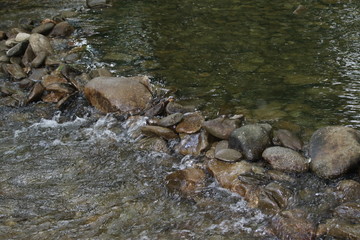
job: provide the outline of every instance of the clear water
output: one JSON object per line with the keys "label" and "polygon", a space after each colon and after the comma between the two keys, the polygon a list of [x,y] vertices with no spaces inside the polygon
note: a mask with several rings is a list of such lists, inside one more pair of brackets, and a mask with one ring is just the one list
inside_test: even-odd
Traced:
{"label": "clear water", "polygon": [[[149,74],[159,83],[172,90],[172,94],[183,103],[196,105],[207,116],[244,113],[249,121],[265,121],[285,126],[300,125],[298,132],[307,140],[312,131],[321,126],[339,124],[360,128],[359,67],[359,2],[355,1],[330,6],[316,1],[304,1],[308,9],[304,14],[296,16],[291,13],[298,5],[299,1],[240,1],[236,0],[214,1],[209,0],[191,1],[134,1],[114,1],[113,8],[86,12],[68,20],[91,35],[81,40],[94,60],[88,67],[105,65],[119,75]],[[218,187],[217,183],[210,180],[201,198],[196,203],[178,198],[167,193],[164,183],[165,176],[194,159],[138,151],[127,125],[111,116],[77,118],[73,121],[63,123],[53,109],[40,105],[17,109],[0,107],[0,239],[271,239],[267,232],[268,216],[247,206],[244,200]],[[60,10],[81,6],[85,1],[0,1],[0,24],[2,28],[14,26],[20,17],[46,18],[56,14]],[[306,183],[320,191],[327,186],[322,182],[311,177]]]}

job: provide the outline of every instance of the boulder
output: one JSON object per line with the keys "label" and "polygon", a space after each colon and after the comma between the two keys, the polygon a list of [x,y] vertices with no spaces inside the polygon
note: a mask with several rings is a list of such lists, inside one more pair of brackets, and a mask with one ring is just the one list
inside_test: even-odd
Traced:
{"label": "boulder", "polygon": [[238,150],[243,153],[243,154],[247,160],[251,160],[253,161],[261,158],[261,155],[264,150],[271,145],[270,133],[272,128],[269,124],[252,124],[250,125],[246,125],[236,129],[232,132],[229,138],[229,148]]}
{"label": "boulder", "polygon": [[204,122],[203,126],[206,131],[213,136],[214,136],[221,139],[227,140],[232,132],[241,125],[241,120],[239,119],[229,119],[224,117],[220,117],[215,119]]}
{"label": "boulder", "polygon": [[106,113],[109,112],[114,112],[118,111],[123,113],[130,112],[139,112],[144,110],[152,99],[152,95],[150,91],[150,87],[149,78],[146,76],[137,76],[135,77],[98,77],[93,79],[87,83],[84,89],[84,93],[89,102],[95,107],[101,111]]}
{"label": "boulder", "polygon": [[29,42],[32,49],[32,50],[36,56],[40,54],[38,53],[45,52],[48,56],[54,53],[54,51],[50,43],[49,39],[45,36],[41,34],[35,33],[34,33],[30,35]]}
{"label": "boulder", "polygon": [[311,170],[315,172],[319,176],[325,178],[335,178],[345,173],[353,167],[358,166],[360,159],[360,132],[352,128],[340,126],[329,126],[317,130],[312,136],[309,144],[311,161],[310,166]]}
{"label": "boulder", "polygon": [[297,152],[291,149],[282,147],[268,147],[262,154],[262,156],[274,169],[279,170],[293,172],[304,172],[308,170],[309,166],[309,162],[307,159]]}

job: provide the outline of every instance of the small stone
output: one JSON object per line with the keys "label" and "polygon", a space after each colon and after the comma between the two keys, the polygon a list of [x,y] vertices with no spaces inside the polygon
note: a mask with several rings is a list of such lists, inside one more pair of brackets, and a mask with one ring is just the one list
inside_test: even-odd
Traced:
{"label": "small stone", "polygon": [[183,114],[181,113],[173,113],[175,114],[168,115],[168,116],[161,119],[156,123],[160,126],[167,127],[169,127],[178,124],[183,118]]}
{"label": "small stone", "polygon": [[156,135],[157,136],[162,137],[168,140],[178,138],[178,136],[175,132],[168,128],[156,126],[144,126],[142,127],[141,128],[141,132],[146,135],[148,136],[152,136]]}
{"label": "small stone", "polygon": [[59,92],[49,92],[49,93],[43,96],[42,97],[42,101],[52,103],[56,103],[58,102],[67,95],[67,93]]}
{"label": "small stone", "polygon": [[292,195],[292,191],[285,187],[279,184],[280,183],[270,182],[265,188],[261,189],[259,196],[259,200],[258,205],[257,207],[266,213],[274,214],[287,207],[290,199]]}
{"label": "small stone", "polygon": [[34,82],[27,78],[25,78],[18,82],[19,87],[24,89],[28,89],[32,87],[34,84]]}
{"label": "small stone", "polygon": [[334,216],[337,217],[341,218],[353,223],[360,224],[360,203],[354,202],[347,202],[335,208],[334,212]]}
{"label": "small stone", "polygon": [[215,153],[219,152],[220,150],[227,149],[229,148],[229,144],[227,140],[222,140],[224,141],[217,142],[215,149]]}
{"label": "small stone", "polygon": [[240,127],[241,123],[241,119],[229,119],[222,117],[204,122],[203,126],[205,130],[215,137],[222,139],[228,139],[230,135],[236,128]]}
{"label": "small stone", "polygon": [[238,161],[242,158],[242,154],[239,152],[233,149],[222,149],[220,150],[215,152],[215,158],[216,158],[223,161],[230,162],[234,162]]}
{"label": "small stone", "polygon": [[170,151],[165,140],[159,137],[148,137],[146,138],[140,139],[138,143],[140,149],[143,150],[160,152],[165,153],[169,153]]}
{"label": "small stone", "polygon": [[40,68],[38,69],[32,69],[32,71],[30,75],[29,74],[29,79],[33,81],[40,81],[42,80],[44,76],[48,74],[48,72],[46,68]]}
{"label": "small stone", "polygon": [[52,83],[54,84],[50,84],[45,87],[47,91],[52,91],[64,93],[68,94],[72,94],[75,90],[73,86],[67,83]]}
{"label": "small stone", "polygon": [[321,224],[318,226],[318,230],[317,234],[319,237],[323,235],[329,236],[338,239],[348,239],[355,240],[359,239],[360,233],[360,224],[355,224],[347,221],[336,219],[338,218],[335,218],[327,220],[325,224]]}
{"label": "small stone", "polygon": [[48,22],[44,23],[36,27],[32,30],[32,33],[36,33],[44,35],[48,35],[51,32],[55,25],[55,23],[51,22]]}
{"label": "small stone", "polygon": [[92,8],[99,8],[110,7],[111,5],[109,0],[86,0],[86,3],[87,7]]}
{"label": "small stone", "polygon": [[189,134],[198,132],[201,128],[204,121],[204,117],[199,113],[197,112],[193,112],[195,113],[190,113],[186,114],[183,116],[183,120],[177,125],[176,130],[179,133],[185,133]]}
{"label": "small stone", "polygon": [[33,52],[31,47],[30,44],[29,44],[25,51],[24,56],[23,54],[22,61],[23,65],[27,67],[28,65],[29,67],[31,63],[34,59],[36,57],[34,52]]}
{"label": "small stone", "polygon": [[360,199],[360,183],[354,180],[341,180],[337,185],[334,191],[335,195],[341,202],[356,201],[359,199]]}
{"label": "small stone", "polygon": [[6,38],[6,33],[4,31],[0,31],[0,41],[7,39]]}
{"label": "small stone", "polygon": [[91,78],[100,77],[113,77],[113,75],[108,69],[104,68],[99,68],[97,69],[91,70],[89,74]]}
{"label": "small stone", "polygon": [[50,85],[56,83],[68,83],[68,81],[64,78],[59,76],[53,75],[46,75],[45,77],[44,75],[42,82],[41,82],[44,87],[46,88]]}
{"label": "small stone", "polygon": [[10,59],[6,54],[7,53],[1,52],[0,53],[0,63],[7,63],[11,60]]}

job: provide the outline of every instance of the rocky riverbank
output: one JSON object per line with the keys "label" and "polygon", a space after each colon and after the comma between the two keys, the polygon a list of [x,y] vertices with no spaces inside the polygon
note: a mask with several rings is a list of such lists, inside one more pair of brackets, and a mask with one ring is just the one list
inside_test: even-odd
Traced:
{"label": "rocky riverbank", "polygon": [[[49,103],[49,108],[55,104],[65,117],[83,116],[91,113],[87,110],[88,102],[104,114],[111,113],[121,117],[133,129],[133,136],[137,141],[136,147],[143,150],[161,152],[172,155],[176,158],[186,157],[192,160],[192,165],[169,174],[164,181],[170,192],[203,205],[206,198],[202,190],[214,179],[222,187],[243,197],[252,207],[260,209],[270,217],[269,231],[281,239],[312,239],[326,237],[353,239],[359,239],[360,233],[360,190],[359,175],[360,147],[360,131],[351,128],[340,126],[327,126],[316,131],[309,140],[304,139],[305,145],[301,139],[287,129],[276,129],[268,123],[249,123],[243,115],[220,116],[214,119],[209,119],[193,107],[180,105],[172,98],[152,84],[148,76],[114,77],[112,73],[104,68],[87,71],[76,66],[76,61],[82,58],[87,46],[78,46],[72,36],[76,29],[64,17],[58,16],[51,19],[45,19],[40,22],[32,19],[21,19],[18,27],[5,32],[0,32],[0,62],[3,76],[1,78],[1,105],[14,108],[35,106],[40,102]],[[310,185],[310,178],[319,178],[323,185],[320,189]],[[107,1],[99,1],[107,5]]]}

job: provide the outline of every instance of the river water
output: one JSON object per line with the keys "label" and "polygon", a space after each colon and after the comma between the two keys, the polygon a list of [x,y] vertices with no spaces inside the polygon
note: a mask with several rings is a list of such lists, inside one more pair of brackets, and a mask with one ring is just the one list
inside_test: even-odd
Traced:
{"label": "river water", "polygon": [[[322,4],[317,1],[303,1],[308,10],[299,15],[292,14],[300,1],[240,1],[236,0],[164,1],[126,1],[115,1],[112,8],[84,12],[68,20],[90,36],[77,40],[81,44],[86,44],[89,58],[78,63],[87,68],[105,66],[113,71],[115,75],[151,74],[155,83],[171,90],[173,95],[182,103],[194,105],[207,116],[244,113],[248,121],[265,121],[280,126],[287,126],[307,140],[313,131],[321,126],[339,124],[360,129],[360,77],[359,5],[357,1],[332,5]],[[164,184],[165,175],[186,166],[195,159],[137,150],[132,133],[133,124],[121,122],[114,116],[100,116],[96,114],[78,117],[71,121],[63,121],[56,110],[42,103],[22,108],[1,107],[0,140],[0,239],[276,239],[267,232],[268,216],[255,209],[249,208],[243,199],[219,187],[215,181],[210,180],[201,198],[196,203],[179,198],[168,193]],[[82,7],[85,1],[1,1],[0,24],[2,29],[14,26],[20,17],[42,18],[54,16],[59,11]],[[326,183],[310,176],[306,183],[320,189],[326,187]]]}

